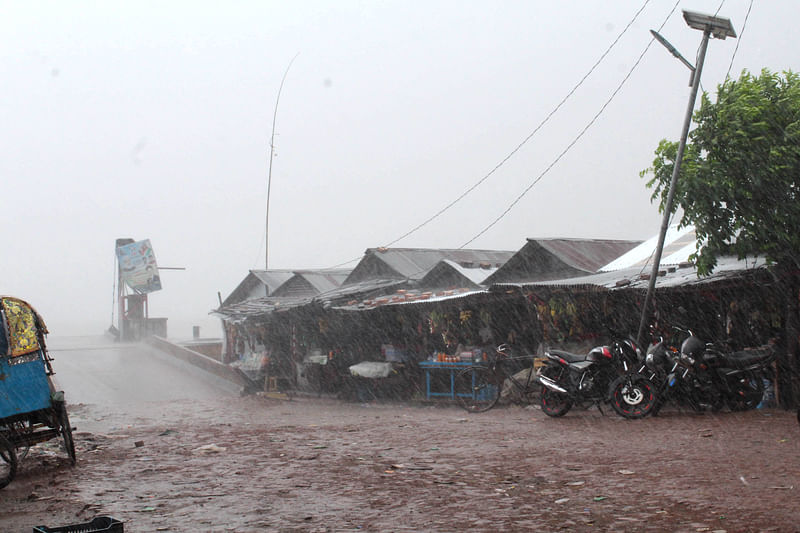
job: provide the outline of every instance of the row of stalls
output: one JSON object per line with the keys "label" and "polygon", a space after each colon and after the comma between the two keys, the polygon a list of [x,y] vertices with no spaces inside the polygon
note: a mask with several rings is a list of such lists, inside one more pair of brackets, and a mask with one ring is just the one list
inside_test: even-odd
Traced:
{"label": "row of stalls", "polygon": [[424,299],[400,303],[399,297],[416,296],[416,290],[399,289],[384,304],[368,299],[339,306],[328,306],[320,300],[285,308],[277,304],[272,312],[255,314],[239,321],[225,320],[226,345],[234,348],[228,362],[240,368],[246,367],[251,379],[262,381],[266,390],[294,388],[309,392],[332,393],[348,399],[392,398],[405,399],[422,395],[423,389],[421,362],[461,359],[462,355],[489,352],[500,342],[508,343],[518,352],[534,353],[541,335],[536,329],[536,320],[530,316],[531,308],[518,298],[510,298],[508,294],[485,291],[441,291]]}
{"label": "row of stalls", "polygon": [[[225,337],[225,361],[246,373],[257,387],[266,390],[304,390],[358,400],[377,398],[431,398],[431,386],[423,379],[430,362],[468,362],[504,342],[517,354],[541,355],[544,349],[554,347],[580,352],[618,337],[636,336],[649,270],[637,265],[605,272],[601,268],[640,244],[620,241],[530,240],[522,251],[484,261],[487,253],[474,250],[469,262],[441,251],[429,255],[427,263],[419,259],[429,251],[403,249],[393,256],[390,249],[367,250],[367,256],[337,287],[313,294],[271,295],[233,303],[214,311],[223,321]],[[656,281],[655,332],[668,335],[674,326],[691,329],[707,340],[727,340],[736,347],[757,346],[779,335],[783,317],[782,298],[768,268],[730,258],[720,261],[714,275],[700,279],[689,263],[665,267]],[[433,390],[447,390],[447,375],[434,376]],[[502,266],[511,264],[513,273],[503,278]],[[439,282],[424,277],[438,271]],[[534,257],[519,256],[525,250]]]}

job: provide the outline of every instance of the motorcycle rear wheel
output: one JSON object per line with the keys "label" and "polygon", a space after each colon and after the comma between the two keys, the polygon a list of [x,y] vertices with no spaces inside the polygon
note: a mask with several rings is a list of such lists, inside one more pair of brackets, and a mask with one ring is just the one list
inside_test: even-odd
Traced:
{"label": "motorcycle rear wheel", "polygon": [[613,381],[610,387],[610,399],[612,407],[617,414],[627,419],[640,419],[653,412],[657,403],[657,398],[653,384],[642,376],[626,376],[620,377]]}
{"label": "motorcycle rear wheel", "polygon": [[[572,400],[568,394],[560,393],[542,385],[541,389],[540,402],[542,411],[549,416],[554,417],[559,417],[565,415],[571,408],[573,404]],[[561,372],[557,367],[544,367],[541,372],[542,375],[558,382],[560,377]]]}

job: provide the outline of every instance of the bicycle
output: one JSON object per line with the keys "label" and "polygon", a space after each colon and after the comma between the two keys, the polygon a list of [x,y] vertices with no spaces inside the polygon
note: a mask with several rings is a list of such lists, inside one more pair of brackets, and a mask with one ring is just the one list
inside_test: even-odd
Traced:
{"label": "bicycle", "polygon": [[[534,355],[514,356],[509,355],[509,347],[503,343],[496,350],[496,354],[484,362],[477,362],[459,372],[455,377],[455,394],[461,407],[471,413],[486,412],[498,404],[505,381],[509,382],[517,392],[523,403],[534,403],[538,397],[540,386],[536,378],[535,359]],[[521,375],[524,370],[528,370],[523,379]]]}

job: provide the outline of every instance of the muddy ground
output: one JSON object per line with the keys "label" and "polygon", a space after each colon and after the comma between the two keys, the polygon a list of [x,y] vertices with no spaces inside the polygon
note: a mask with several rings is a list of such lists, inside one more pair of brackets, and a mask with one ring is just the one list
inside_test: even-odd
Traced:
{"label": "muddy ground", "polygon": [[800,531],[800,429],[793,413],[780,410],[760,410],[743,413],[699,414],[667,412],[658,417],[632,422],[596,410],[574,411],[560,419],[550,419],[534,407],[507,406],[482,414],[469,414],[456,407],[429,404],[345,403],[336,400],[300,398],[289,401],[252,396],[151,406],[147,415],[104,411],[92,405],[70,405],[78,455],[77,467],[70,467],[56,440],[32,448],[13,483],[0,491],[0,531],[29,533],[36,524],[53,527],[86,522],[96,515],[109,515],[124,522],[126,532],[251,531],[726,531]]}

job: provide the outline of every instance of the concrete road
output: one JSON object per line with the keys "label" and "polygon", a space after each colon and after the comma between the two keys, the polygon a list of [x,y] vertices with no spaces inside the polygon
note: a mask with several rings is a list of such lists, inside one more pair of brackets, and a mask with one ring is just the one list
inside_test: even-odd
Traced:
{"label": "concrete road", "polygon": [[[93,411],[108,416],[131,416],[151,414],[155,411],[168,410],[171,402],[211,399],[223,396],[238,396],[239,389],[230,383],[144,344],[132,343],[116,343],[105,337],[48,337],[48,348],[53,360],[54,375],[53,380],[58,390],[64,390],[68,405],[91,405]],[[90,431],[96,429],[89,423],[77,424],[80,420],[73,416],[72,423]]]}

